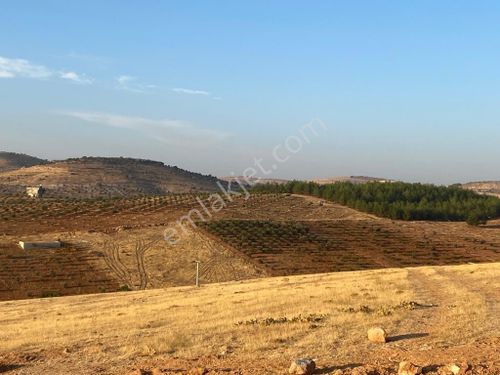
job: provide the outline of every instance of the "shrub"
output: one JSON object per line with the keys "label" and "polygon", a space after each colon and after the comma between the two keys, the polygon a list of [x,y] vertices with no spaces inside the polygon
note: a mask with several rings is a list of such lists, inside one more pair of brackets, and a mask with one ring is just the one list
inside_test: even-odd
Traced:
{"label": "shrub", "polygon": [[472,211],[474,212],[469,213],[466,220],[467,224],[474,226],[478,226],[482,224],[484,224],[488,221],[482,216],[481,212],[476,211]]}

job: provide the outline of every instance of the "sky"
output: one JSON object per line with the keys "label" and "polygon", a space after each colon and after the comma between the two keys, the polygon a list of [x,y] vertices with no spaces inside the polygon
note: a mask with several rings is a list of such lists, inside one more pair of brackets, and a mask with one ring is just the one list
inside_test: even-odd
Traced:
{"label": "sky", "polygon": [[[193,171],[220,176],[239,175],[259,163],[258,174],[271,178],[323,178],[331,176],[362,175],[443,184],[481,180],[500,180],[500,1],[425,0],[417,1],[151,1],[43,1],[3,0],[0,10],[0,149],[52,159],[85,156],[125,156],[157,160]],[[322,124],[308,134],[312,124]]]}

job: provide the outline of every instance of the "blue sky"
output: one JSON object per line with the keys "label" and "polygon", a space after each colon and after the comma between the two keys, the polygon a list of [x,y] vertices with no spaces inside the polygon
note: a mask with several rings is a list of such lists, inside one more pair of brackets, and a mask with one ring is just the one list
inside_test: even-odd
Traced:
{"label": "blue sky", "polygon": [[500,178],[500,27],[500,3],[495,1],[213,1],[82,1],[2,1],[0,20],[0,148],[55,159],[84,155],[123,156],[150,158],[192,170],[217,175],[240,174],[258,158],[272,164],[272,150],[314,118],[322,120],[328,127],[275,170],[272,177],[307,178],[341,175],[368,175],[415,181],[446,183]]}

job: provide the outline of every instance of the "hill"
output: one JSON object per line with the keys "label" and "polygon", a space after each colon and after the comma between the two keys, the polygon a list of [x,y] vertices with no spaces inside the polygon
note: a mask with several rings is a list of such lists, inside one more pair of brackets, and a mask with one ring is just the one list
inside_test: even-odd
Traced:
{"label": "hill", "polygon": [[222,180],[228,182],[237,183],[241,183],[245,184],[247,182],[252,185],[257,184],[284,184],[290,181],[290,180],[283,179],[269,178],[264,178],[256,177],[246,178],[243,176],[224,176],[219,178]]}
{"label": "hill", "polygon": [[309,180],[318,184],[323,185],[341,182],[349,182],[355,184],[363,184],[371,182],[378,182],[383,183],[390,182],[394,182],[394,180],[387,179],[383,178],[372,177],[362,176],[338,176],[334,177],[319,179]]}
{"label": "hill", "polygon": [[[379,182],[383,183],[390,182],[396,182],[393,180],[382,178],[371,177],[361,176],[335,176],[335,177],[312,179],[308,181],[323,185],[342,182],[349,182],[355,184],[365,184],[371,182]],[[226,176],[220,178],[225,181],[241,181],[239,182],[249,181],[252,185],[257,184],[268,184],[283,185],[291,182],[296,180],[285,179],[269,178],[262,178],[254,177],[245,179],[243,176]]]}
{"label": "hill", "polygon": [[321,184],[305,181],[292,181],[284,185],[268,184],[255,185],[252,190],[256,192],[306,194],[336,202],[367,213],[396,220],[466,221],[473,226],[485,223],[489,220],[500,218],[500,199],[490,196],[484,196],[458,186],[439,186],[428,184],[394,182],[390,183],[374,182],[363,184],[355,184],[351,182],[340,182],[329,184]]}
{"label": "hill", "polygon": [[[314,273],[431,265],[446,265],[500,261],[500,232],[496,229],[499,223],[491,222],[487,226],[475,227],[463,223],[441,222],[401,222],[378,218],[317,198],[283,194],[255,194],[246,199],[242,196],[233,199],[225,208],[194,228],[179,232],[179,240],[172,244],[164,240],[164,231],[185,214],[202,209],[196,198],[200,198],[208,208],[208,195],[170,194],[165,196],[91,200],[43,199],[34,201],[27,198],[11,197],[0,198],[0,300],[116,291],[124,286],[133,290],[189,285],[193,283],[194,271],[193,260],[201,261],[200,277],[203,283],[209,283],[272,276],[285,276]],[[48,241],[60,239],[64,245],[61,249],[21,250],[17,241]],[[196,214],[192,219],[201,220]]]}
{"label": "hill", "polygon": [[42,159],[25,154],[0,151],[0,173],[4,172],[32,166],[45,164],[49,161]]}
{"label": "hill", "polygon": [[495,196],[500,198],[500,181],[486,181],[482,182],[473,182],[467,183],[462,185],[462,187],[467,189],[472,190],[480,194],[490,195]]}
{"label": "hill", "polygon": [[[0,302],[0,319],[2,326],[0,333],[0,372],[6,371],[10,374],[107,374],[111,375],[134,374],[232,374],[253,375],[286,373],[292,359],[308,357],[314,358],[318,366],[317,374],[376,374],[383,375],[396,374],[398,362],[407,360],[425,368],[424,374],[449,374],[439,369],[447,364],[468,362],[469,374],[499,374],[498,350],[500,341],[499,302],[500,263],[492,264],[394,269],[294,276],[205,285],[200,288],[187,287],[22,301]],[[366,338],[366,330],[375,325],[384,327],[388,333],[388,342],[381,344],[370,343]]]}
{"label": "hill", "polygon": [[43,185],[47,190],[47,196],[54,197],[89,198],[119,196],[148,195],[208,191],[216,191],[218,179],[213,177],[187,171],[174,166],[168,166],[161,162],[140,159],[124,158],[85,157],[81,158],[56,161],[45,164],[0,173],[0,192],[9,193],[22,192],[26,186],[32,186]]}

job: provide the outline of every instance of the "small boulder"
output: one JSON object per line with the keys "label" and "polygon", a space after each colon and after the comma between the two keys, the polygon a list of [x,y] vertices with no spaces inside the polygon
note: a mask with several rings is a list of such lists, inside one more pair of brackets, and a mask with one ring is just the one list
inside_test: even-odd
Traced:
{"label": "small boulder", "polygon": [[297,360],[293,361],[289,369],[289,374],[309,375],[313,374],[316,368],[316,365],[313,359],[297,359]]}
{"label": "small boulder", "polygon": [[469,368],[470,367],[468,363],[463,363],[457,364],[453,363],[446,366],[440,369],[440,373],[442,374],[449,375],[465,375]]}
{"label": "small boulder", "polygon": [[367,335],[368,335],[368,339],[370,342],[377,343],[385,343],[387,340],[387,334],[385,330],[383,328],[379,327],[375,327],[370,329],[369,328]]}
{"label": "small boulder", "polygon": [[404,361],[399,363],[398,375],[413,375],[422,374],[422,368],[416,365],[415,365],[408,361]]}

